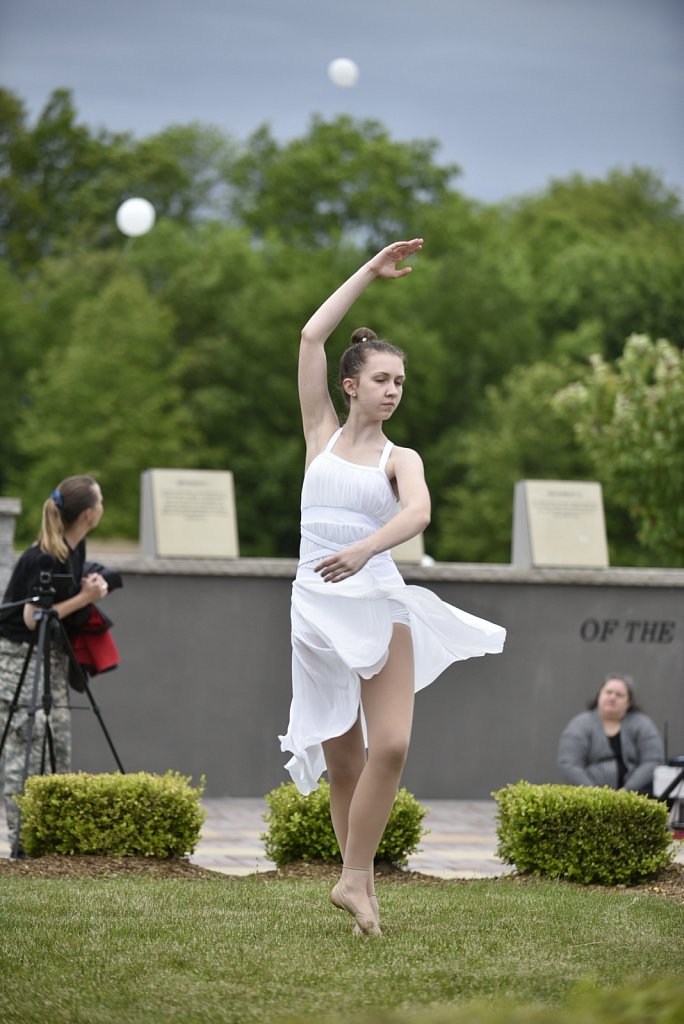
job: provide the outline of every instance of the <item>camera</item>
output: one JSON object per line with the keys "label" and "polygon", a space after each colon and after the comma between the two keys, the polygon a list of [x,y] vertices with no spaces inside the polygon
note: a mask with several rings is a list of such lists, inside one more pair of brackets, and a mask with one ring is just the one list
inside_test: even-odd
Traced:
{"label": "camera", "polygon": [[55,565],[55,561],[54,557],[46,553],[42,553],[38,559],[39,579],[38,585],[34,589],[34,599],[40,608],[48,609],[52,607],[56,592],[53,582],[53,569]]}

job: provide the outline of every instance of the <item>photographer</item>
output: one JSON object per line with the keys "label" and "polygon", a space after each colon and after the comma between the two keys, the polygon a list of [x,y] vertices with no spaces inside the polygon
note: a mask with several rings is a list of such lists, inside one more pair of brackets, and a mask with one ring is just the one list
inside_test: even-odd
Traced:
{"label": "photographer", "polygon": [[[51,608],[69,635],[77,633],[90,618],[93,604],[108,595],[109,585],[100,571],[91,571],[86,562],[85,536],[99,524],[103,511],[101,487],[89,476],[79,475],[66,478],[44,503],[41,528],[36,542],[18,558],[2,603],[28,602],[0,613],[0,737],[4,732],[13,699],[30,644],[36,641],[36,607]],[[5,741],[3,754],[5,800],[11,857],[24,857],[19,840],[19,812],[14,797],[21,792],[26,762],[26,746],[30,729],[29,713],[32,701],[36,654],[34,649]],[[71,726],[68,700],[69,662],[57,623],[49,622],[50,679],[52,699],[49,720],[53,741],[56,772],[69,772],[71,757]],[[41,692],[38,697],[32,738],[29,775],[40,773],[46,721],[45,711],[40,709]],[[51,769],[46,755],[45,771]],[[37,596],[37,603],[28,600]]]}

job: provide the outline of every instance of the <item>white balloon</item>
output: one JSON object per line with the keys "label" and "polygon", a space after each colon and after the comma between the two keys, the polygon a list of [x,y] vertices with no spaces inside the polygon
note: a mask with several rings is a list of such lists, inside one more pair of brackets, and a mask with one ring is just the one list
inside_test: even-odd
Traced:
{"label": "white balloon", "polygon": [[328,67],[328,74],[330,79],[336,86],[343,87],[351,87],[355,85],[359,76],[359,69],[356,63],[352,60],[348,58],[337,58],[330,63]]}
{"label": "white balloon", "polygon": [[126,200],[120,205],[116,213],[116,223],[120,231],[127,236],[136,237],[146,234],[154,225],[156,216],[154,206],[146,198],[135,197]]}

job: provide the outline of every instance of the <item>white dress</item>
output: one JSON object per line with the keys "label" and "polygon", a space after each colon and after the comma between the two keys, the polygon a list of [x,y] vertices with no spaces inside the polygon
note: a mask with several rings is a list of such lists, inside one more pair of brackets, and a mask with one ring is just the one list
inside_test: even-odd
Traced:
{"label": "white dress", "polygon": [[300,561],[292,589],[292,698],[287,735],[280,736],[282,750],[293,753],[285,767],[303,795],[316,789],[325,764],[321,742],[348,732],[358,717],[360,701],[360,676],[367,680],[381,670],[387,659],[394,621],[410,625],[414,652],[416,691],[431,683],[453,662],[502,650],[506,634],[503,628],[448,604],[423,587],[406,585],[388,551],[372,557],[356,575],[337,583],[323,582],[313,567],[328,555],[376,531],[397,513],[398,505],[385,469],[393,443],[387,442],[377,467],[358,465],[335,455],[333,449],[341,432],[341,427],[306,470],[302,489]]}

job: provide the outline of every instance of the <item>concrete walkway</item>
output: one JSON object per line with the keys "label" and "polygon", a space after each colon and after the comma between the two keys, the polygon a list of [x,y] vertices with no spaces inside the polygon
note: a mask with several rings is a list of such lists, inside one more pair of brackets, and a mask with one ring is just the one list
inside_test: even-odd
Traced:
{"label": "concrete walkway", "polygon": [[[495,801],[470,801],[420,800],[421,804],[430,808],[424,824],[431,831],[422,838],[419,852],[409,858],[409,869],[448,878],[471,878],[496,876],[512,869],[496,858]],[[200,843],[190,860],[204,867],[231,874],[246,874],[274,869],[275,865],[265,857],[260,836],[267,829],[263,817],[267,805],[260,799],[221,799],[203,801],[207,814]]]}
{"label": "concrete walkway", "polygon": [[[422,839],[420,851],[410,858],[408,867],[412,870],[447,878],[472,878],[497,876],[511,869],[496,858],[495,801],[470,801],[420,800],[421,804],[430,808],[424,824],[431,831]],[[271,870],[276,866],[265,857],[261,835],[267,830],[263,817],[267,807],[263,799],[231,798],[204,800],[203,805],[207,812],[200,842],[190,860],[197,865],[231,875],[244,875]],[[4,807],[0,805],[0,857],[9,857]]]}

